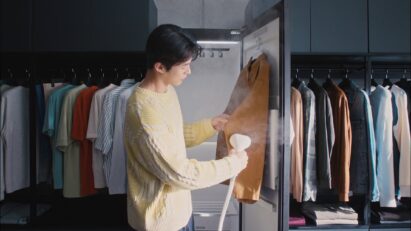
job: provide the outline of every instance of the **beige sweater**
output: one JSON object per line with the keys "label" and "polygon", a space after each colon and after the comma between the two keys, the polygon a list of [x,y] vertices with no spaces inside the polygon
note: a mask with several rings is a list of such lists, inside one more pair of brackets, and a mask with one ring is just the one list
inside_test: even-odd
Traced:
{"label": "beige sweater", "polygon": [[173,87],[169,87],[166,93],[157,93],[137,86],[128,101],[125,122],[125,143],[127,154],[128,192],[128,221],[133,228],[141,231],[145,230],[160,231],[176,231],[186,225],[192,213],[191,190],[212,186],[230,178],[241,171],[241,163],[239,158],[234,155],[226,157],[220,160],[202,161],[186,158],[186,147],[199,144],[212,136],[215,132],[209,119],[200,121],[189,125],[184,125],[177,95]]}

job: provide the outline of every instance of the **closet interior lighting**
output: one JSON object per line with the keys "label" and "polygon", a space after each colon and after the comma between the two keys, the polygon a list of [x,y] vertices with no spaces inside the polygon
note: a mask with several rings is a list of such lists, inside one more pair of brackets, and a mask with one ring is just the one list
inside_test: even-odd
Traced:
{"label": "closet interior lighting", "polygon": [[205,40],[201,40],[196,42],[199,44],[237,44],[240,42],[236,41],[217,41]]}

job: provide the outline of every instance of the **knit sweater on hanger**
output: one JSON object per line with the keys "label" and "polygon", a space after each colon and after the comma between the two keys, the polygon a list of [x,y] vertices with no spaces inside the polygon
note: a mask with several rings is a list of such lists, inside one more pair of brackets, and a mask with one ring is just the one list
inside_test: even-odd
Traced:
{"label": "knit sweater on hanger", "polygon": [[200,121],[189,125],[184,125],[178,99],[174,88],[169,87],[165,93],[157,93],[137,86],[128,100],[124,129],[125,145],[127,154],[128,194],[128,222],[134,228],[140,231],[146,230],[153,231],[174,231],[178,230],[186,225],[192,213],[191,190],[208,187],[219,183],[232,177],[241,171],[245,165],[235,154],[219,160],[201,161],[186,158],[186,147],[197,145],[211,137],[215,132],[209,119]]}

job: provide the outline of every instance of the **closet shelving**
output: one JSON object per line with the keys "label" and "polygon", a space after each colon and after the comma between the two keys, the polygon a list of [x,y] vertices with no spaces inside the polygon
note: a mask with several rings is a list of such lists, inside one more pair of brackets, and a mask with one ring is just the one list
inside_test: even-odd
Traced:
{"label": "closet shelving", "polygon": [[[123,225],[127,228],[126,211],[126,195],[109,195],[104,189],[95,195],[83,198],[73,199],[63,198],[60,190],[54,190],[50,183],[37,183],[36,146],[36,119],[37,112],[34,87],[36,84],[67,81],[73,81],[73,72],[80,81],[86,81],[90,73],[95,81],[99,82],[103,72],[109,81],[120,81],[126,78],[133,78],[140,82],[146,67],[146,61],[145,54],[141,52],[51,52],[7,53],[3,52],[1,56],[1,74],[0,79],[28,87],[30,92],[29,110],[30,114],[29,129],[30,149],[30,187],[6,195],[4,200],[0,202],[0,207],[9,202],[18,202],[31,205],[27,225],[31,226],[52,225],[91,225],[96,222],[107,225]],[[50,205],[50,211],[39,217],[36,211],[40,204]],[[98,216],[88,217],[88,212],[99,213],[108,218],[110,213],[115,217],[111,219],[105,219],[101,217],[96,220]],[[66,208],[72,212],[71,219],[66,219],[67,213]]]}
{"label": "closet shelving", "polygon": [[[411,79],[410,71],[411,71],[411,54],[339,54],[335,55],[325,54],[293,54],[291,57],[291,82],[297,74],[299,78],[307,83],[312,75],[320,85],[329,77],[338,85],[346,76],[364,90],[370,94],[372,77],[377,83],[382,84],[385,78],[389,78],[394,83],[402,78]],[[373,207],[368,195],[353,195],[348,203],[358,213],[359,225],[326,225],[318,226],[308,223],[305,226],[287,227],[291,230],[387,230],[410,230],[411,223],[381,224],[376,224],[371,221],[371,211]],[[339,198],[329,191],[328,193],[319,193],[316,201],[325,202],[337,202]],[[295,210],[299,211],[300,204],[293,200],[291,195],[289,211]],[[283,186],[289,188],[288,184]]]}

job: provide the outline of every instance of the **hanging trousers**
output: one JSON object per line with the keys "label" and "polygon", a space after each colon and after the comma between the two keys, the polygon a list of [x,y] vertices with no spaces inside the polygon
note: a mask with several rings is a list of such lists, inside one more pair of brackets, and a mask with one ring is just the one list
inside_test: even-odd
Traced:
{"label": "hanging trousers", "polygon": [[227,107],[224,113],[229,114],[230,118],[223,131],[218,134],[216,156],[217,160],[224,157],[232,147],[229,142],[230,135],[238,133],[250,136],[252,142],[250,147],[246,150],[249,158],[247,167],[237,176],[233,193],[236,199],[242,202],[249,203],[253,203],[259,200],[260,191],[262,182],[266,146],[269,108],[268,102],[269,94],[269,65],[266,57],[263,53],[255,60],[250,61],[242,70],[232,93]]}

